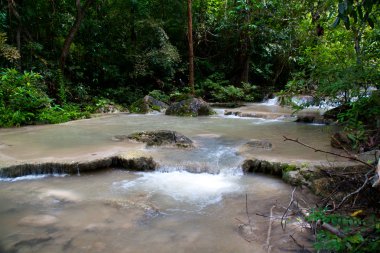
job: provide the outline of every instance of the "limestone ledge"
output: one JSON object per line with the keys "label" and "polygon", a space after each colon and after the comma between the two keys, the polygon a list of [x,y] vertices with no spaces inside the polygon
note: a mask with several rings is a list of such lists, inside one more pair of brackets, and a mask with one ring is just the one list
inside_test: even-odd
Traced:
{"label": "limestone ledge", "polygon": [[333,184],[330,177],[331,173],[336,173],[343,172],[348,173],[366,170],[366,166],[351,162],[343,162],[332,164],[314,163],[316,162],[304,163],[290,163],[274,162],[252,158],[253,159],[248,159],[243,162],[242,167],[244,173],[262,173],[272,175],[280,178],[287,183],[294,186],[305,186],[312,190],[317,195],[324,196],[331,194],[330,189]]}
{"label": "limestone ledge", "polygon": [[154,161],[152,157],[143,156],[137,153],[131,153],[129,154],[123,153],[95,159],[88,159],[76,161],[64,161],[34,162],[19,162],[11,164],[6,164],[0,165],[0,177],[10,177],[10,178],[28,175],[51,174],[76,174],[79,172],[95,171],[107,168],[117,168],[135,171],[154,171],[159,165]]}

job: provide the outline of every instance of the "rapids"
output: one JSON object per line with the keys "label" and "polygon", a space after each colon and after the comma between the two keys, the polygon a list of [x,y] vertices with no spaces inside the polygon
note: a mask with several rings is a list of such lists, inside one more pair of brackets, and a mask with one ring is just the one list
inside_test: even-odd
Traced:
{"label": "rapids", "polygon": [[[256,213],[268,215],[275,203],[273,216],[281,217],[283,210],[279,207],[287,206],[292,188],[278,179],[262,175],[243,175],[240,166],[246,157],[255,157],[283,161],[316,162],[331,158],[319,153],[308,151],[296,144],[283,142],[283,135],[301,139],[316,147],[331,150],[329,143],[330,127],[295,123],[277,119],[238,118],[224,115],[220,112],[212,117],[189,118],[171,117],[160,114],[148,115],[117,114],[57,125],[33,126],[11,129],[0,129],[0,165],[27,162],[60,161],[75,161],[87,158],[102,157],[120,152],[136,152],[151,156],[161,165],[155,172],[131,172],[107,168],[103,170],[72,175],[32,175],[14,179],[2,178],[0,184],[0,252],[199,252],[285,252],[298,249],[288,235],[296,233],[297,240],[308,248],[311,244],[311,234],[303,232],[302,224],[292,221],[284,233],[278,223]],[[125,141],[116,143],[112,136],[129,134],[138,131],[160,129],[175,130],[191,138],[197,147],[188,150],[160,147],[147,148],[142,144]],[[258,150],[248,153],[239,153],[239,148],[250,139],[262,139],[271,141],[273,150]],[[242,223],[248,222],[247,213],[251,220],[251,238],[242,237]],[[272,227],[268,237],[268,226]],[[306,192],[306,198],[313,197]]]}

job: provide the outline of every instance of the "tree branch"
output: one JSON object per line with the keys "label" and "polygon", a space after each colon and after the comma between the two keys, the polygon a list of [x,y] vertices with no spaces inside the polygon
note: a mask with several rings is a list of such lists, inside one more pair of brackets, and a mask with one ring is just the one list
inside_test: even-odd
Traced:
{"label": "tree branch", "polygon": [[283,136],[284,137],[284,141],[291,141],[301,145],[305,147],[313,150],[316,152],[318,152],[332,155],[350,160],[359,162],[372,170],[375,170],[375,167],[371,164],[364,161],[360,159],[354,155],[349,153],[346,155],[339,154],[334,152],[327,151],[315,148],[298,140],[299,139],[294,139]]}

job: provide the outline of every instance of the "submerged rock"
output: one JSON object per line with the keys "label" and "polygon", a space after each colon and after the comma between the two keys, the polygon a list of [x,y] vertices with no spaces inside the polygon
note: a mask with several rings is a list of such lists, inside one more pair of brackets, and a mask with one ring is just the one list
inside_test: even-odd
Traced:
{"label": "submerged rock", "polygon": [[165,103],[154,98],[148,95],[143,98],[138,100],[131,105],[130,111],[133,113],[141,113],[143,114],[155,111],[161,112],[168,108],[169,106]]}
{"label": "submerged rock", "polygon": [[19,222],[20,225],[28,226],[41,227],[42,227],[54,224],[58,222],[58,218],[54,217],[56,216],[46,215],[34,215],[30,216],[27,216],[21,219]]}
{"label": "submerged rock", "polygon": [[[193,142],[187,137],[175,131],[165,130],[159,130],[157,131],[145,131],[134,133],[130,135],[127,136],[128,139],[134,140],[140,142],[146,143],[148,147],[149,146],[155,146],[172,145],[178,147],[184,148],[188,148],[193,147]],[[120,139],[120,136],[117,137]]]}
{"label": "submerged rock", "polygon": [[214,114],[214,112],[208,103],[201,99],[197,98],[191,98],[172,104],[166,111],[166,115],[181,116],[194,116],[192,117],[201,116],[206,116]]}
{"label": "submerged rock", "polygon": [[56,200],[60,202],[77,202],[81,200],[80,196],[71,191],[55,189],[45,190],[40,196],[40,198],[50,198]]}
{"label": "submerged rock", "polygon": [[244,146],[248,147],[246,148],[256,149],[271,150],[272,148],[272,143],[267,140],[265,140],[251,139],[251,140],[247,142]]}

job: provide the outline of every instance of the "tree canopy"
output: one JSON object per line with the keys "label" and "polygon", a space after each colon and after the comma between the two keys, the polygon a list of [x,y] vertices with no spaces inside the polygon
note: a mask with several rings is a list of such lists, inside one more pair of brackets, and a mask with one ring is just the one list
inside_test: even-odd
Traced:
{"label": "tree canopy", "polygon": [[[259,101],[269,94],[277,91],[280,95],[311,94],[321,101],[327,99],[347,103],[352,102],[352,98],[365,96],[368,90],[378,88],[380,76],[379,61],[380,49],[379,0],[330,0],[326,1],[290,0],[285,2],[277,0],[203,0],[182,1],[178,0],[87,0],[45,1],[1,0],[0,5],[0,60],[3,67],[14,68],[21,72],[32,71],[41,74],[41,88],[51,100],[53,105],[63,106],[68,103],[74,103],[82,108],[89,104],[96,104],[98,99],[105,99],[127,106],[151,91],[159,91],[168,96],[183,93],[191,93],[210,101],[229,101],[234,100]],[[189,59],[193,59],[194,80],[188,75]],[[189,16],[192,20],[192,28],[187,25]],[[189,43],[193,49],[193,55],[189,51]],[[192,10],[191,15],[187,15],[190,6]],[[189,84],[194,83],[194,92]]]}

